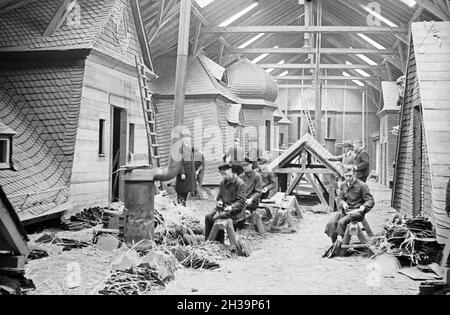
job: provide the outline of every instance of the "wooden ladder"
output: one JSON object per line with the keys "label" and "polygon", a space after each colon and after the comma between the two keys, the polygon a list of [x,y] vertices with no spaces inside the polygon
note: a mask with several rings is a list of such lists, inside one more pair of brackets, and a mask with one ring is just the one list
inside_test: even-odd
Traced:
{"label": "wooden ladder", "polygon": [[312,136],[315,137],[316,133],[316,131],[315,126],[309,111],[306,107],[306,104],[303,95],[303,90],[300,97],[301,99],[300,105],[301,113],[301,114],[305,116],[307,120],[309,128],[310,131]]}
{"label": "wooden ladder", "polygon": [[138,59],[137,55],[135,58],[140,90],[141,100],[146,128],[147,133],[148,147],[149,163],[154,167],[160,167],[160,160],[159,149],[157,140],[156,125],[156,107],[153,100],[151,91],[149,87],[149,77],[145,74],[151,72],[145,64],[142,58]]}

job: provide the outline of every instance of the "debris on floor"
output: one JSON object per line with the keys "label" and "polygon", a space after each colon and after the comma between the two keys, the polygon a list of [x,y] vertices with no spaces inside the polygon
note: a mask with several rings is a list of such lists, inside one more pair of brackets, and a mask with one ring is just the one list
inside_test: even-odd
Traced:
{"label": "debris on floor", "polygon": [[377,240],[377,246],[382,251],[391,254],[397,258],[402,266],[427,265],[436,261],[437,256],[443,247],[437,243],[435,233],[432,228],[432,224],[428,219],[423,217],[410,218],[406,218],[396,213],[384,227],[385,231],[385,235]]}

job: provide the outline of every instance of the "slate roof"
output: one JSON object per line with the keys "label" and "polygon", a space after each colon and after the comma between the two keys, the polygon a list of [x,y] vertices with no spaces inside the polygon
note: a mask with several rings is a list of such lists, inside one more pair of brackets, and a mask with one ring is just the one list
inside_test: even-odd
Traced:
{"label": "slate roof", "polygon": [[79,114],[84,72],[84,60],[66,60],[53,60],[51,65],[46,61],[0,62],[0,118],[3,123],[17,132],[13,139],[13,153],[12,160],[15,170],[1,170],[0,183],[8,197],[21,219],[39,216],[58,205],[66,202],[68,197],[68,187],[70,180]]}
{"label": "slate roof", "polygon": [[236,96],[243,100],[243,104],[261,104],[273,105],[278,96],[278,88],[274,79],[266,72],[264,70],[247,59],[242,59],[228,66],[225,73],[227,81],[228,87]]}
{"label": "slate roof", "polygon": [[[216,87],[199,58],[190,56],[188,60],[188,67],[187,69],[185,95],[216,95],[221,94]],[[154,60],[155,71],[159,77],[151,82],[152,89],[159,95],[174,95],[175,88],[176,68],[176,58],[172,57],[161,57]]]}
{"label": "slate roof", "polygon": [[229,105],[226,116],[227,120],[230,124],[242,126],[245,126],[245,124],[242,111],[242,105],[240,104],[229,104]]}
{"label": "slate roof", "polygon": [[0,135],[13,135],[17,133],[12,129],[3,123],[1,119],[0,120]]}
{"label": "slate roof", "polygon": [[338,164],[327,160],[329,158],[334,156],[317,141],[314,137],[309,134],[306,134],[298,140],[293,144],[282,154],[274,160],[268,165],[268,169],[271,170],[280,167],[292,161],[296,157],[297,157],[304,148],[312,154],[319,160],[329,169],[336,173],[338,175],[342,176],[341,170]]}
{"label": "slate roof", "polygon": [[42,36],[54,15],[64,0],[39,0],[27,4],[16,9],[0,13],[0,51],[23,51],[46,50],[62,50],[88,48],[92,48],[99,33],[103,28],[108,19],[117,0],[98,0],[94,1],[86,0],[78,0],[80,11],[80,25],[67,25],[65,22],[53,35],[46,37]]}

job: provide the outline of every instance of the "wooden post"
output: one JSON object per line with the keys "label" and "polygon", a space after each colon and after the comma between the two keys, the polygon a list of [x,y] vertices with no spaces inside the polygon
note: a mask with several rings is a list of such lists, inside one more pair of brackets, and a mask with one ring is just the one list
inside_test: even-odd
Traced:
{"label": "wooden post", "polygon": [[329,192],[329,202],[330,212],[332,212],[334,211],[335,193],[335,175],[333,174],[334,175],[330,175],[330,179],[329,184],[330,185]]}
{"label": "wooden post", "polygon": [[[322,92],[320,80],[319,78],[320,74],[320,59],[321,33],[317,33],[316,36],[315,46],[316,50],[315,59],[315,71],[314,75],[315,95],[315,110],[316,132],[316,138],[319,143],[321,140],[321,118],[322,114],[321,112]],[[317,18],[317,25],[320,26],[322,17],[322,0],[316,0]]]}
{"label": "wooden post", "polygon": [[178,38],[177,58],[174,103],[175,110],[174,117],[174,129],[183,125],[184,115],[184,106],[183,106],[185,99],[185,87],[187,68],[189,49],[189,32],[190,26],[191,4],[191,0],[181,0]]}

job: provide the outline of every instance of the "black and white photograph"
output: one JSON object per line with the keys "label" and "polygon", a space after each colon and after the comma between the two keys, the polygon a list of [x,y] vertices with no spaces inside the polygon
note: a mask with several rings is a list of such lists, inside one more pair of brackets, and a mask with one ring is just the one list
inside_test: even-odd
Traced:
{"label": "black and white photograph", "polygon": [[0,295],[45,296],[147,295],[167,306],[167,311],[276,311],[281,305],[280,295],[296,306],[295,295],[450,295],[450,0],[0,0]]}

